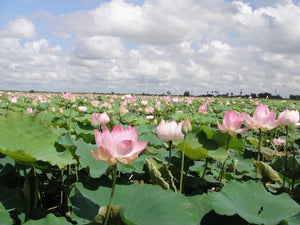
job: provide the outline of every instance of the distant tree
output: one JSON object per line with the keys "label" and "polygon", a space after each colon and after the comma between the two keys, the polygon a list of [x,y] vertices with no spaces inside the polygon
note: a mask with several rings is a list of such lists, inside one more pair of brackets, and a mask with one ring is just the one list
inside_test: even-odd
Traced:
{"label": "distant tree", "polygon": [[263,93],[258,93],[257,97],[260,98],[268,98],[266,97],[271,98],[272,96],[272,94],[267,92]]}
{"label": "distant tree", "polygon": [[190,92],[189,91],[185,91],[184,94],[184,96],[190,96]]}
{"label": "distant tree", "polygon": [[165,93],[167,93],[167,95],[171,95],[171,91],[169,90]]}
{"label": "distant tree", "polygon": [[290,94],[289,99],[294,100],[300,100],[300,95],[291,95]]}

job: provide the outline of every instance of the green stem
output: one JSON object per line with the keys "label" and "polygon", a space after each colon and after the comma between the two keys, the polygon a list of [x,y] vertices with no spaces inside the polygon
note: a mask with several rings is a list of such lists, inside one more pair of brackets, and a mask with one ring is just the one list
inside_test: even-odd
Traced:
{"label": "green stem", "polygon": [[259,127],[259,141],[258,152],[257,161],[260,162],[260,158],[261,148],[261,135],[262,137],[261,133],[261,129]]}
{"label": "green stem", "polygon": [[285,175],[287,170],[287,166],[288,152],[288,127],[287,124],[285,128],[286,130],[286,136],[285,151],[285,163],[284,167],[283,182],[283,187],[285,187],[285,183],[286,175]]}
{"label": "green stem", "polygon": [[185,134],[183,147],[182,154],[181,169],[180,184],[180,193],[182,193],[183,176],[184,162],[185,150],[186,140],[186,136]]}
{"label": "green stem", "polygon": [[229,151],[228,153],[230,138],[232,137],[228,134],[226,135],[228,135],[227,139],[226,150],[227,156],[225,160],[222,165],[221,171],[219,177],[219,187],[221,186],[221,182],[223,178],[224,176],[225,178],[225,174],[227,161],[229,157]]}
{"label": "green stem", "polygon": [[69,122],[69,130],[71,133],[71,126],[72,112],[72,102],[70,105],[70,109]]}
{"label": "green stem", "polygon": [[111,194],[109,204],[107,211],[104,225],[107,225],[108,223],[110,212],[112,204],[113,198],[115,187],[116,181],[116,177],[117,165],[116,163],[113,167],[113,180]]}
{"label": "green stem", "polygon": [[206,157],[205,162],[205,166],[201,179],[201,181],[204,179],[206,172],[208,164],[208,160]]}
{"label": "green stem", "polygon": [[169,167],[169,166],[171,162],[171,153],[172,145],[172,141],[170,141],[169,144],[169,150],[168,148],[169,152],[169,155],[167,167]]}

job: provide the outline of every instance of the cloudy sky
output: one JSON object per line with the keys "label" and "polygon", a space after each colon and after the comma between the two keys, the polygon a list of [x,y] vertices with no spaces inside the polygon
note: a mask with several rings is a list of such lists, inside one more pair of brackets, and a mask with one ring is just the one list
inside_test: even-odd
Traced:
{"label": "cloudy sky", "polygon": [[268,92],[286,97],[290,94],[299,94],[300,76],[300,0],[243,0],[237,1],[221,0],[64,0],[0,0],[0,90],[28,90],[116,93],[145,93],[160,94],[169,91],[173,94],[183,94],[186,90],[196,95],[214,91],[221,93],[231,93],[238,94],[242,90],[243,94]]}

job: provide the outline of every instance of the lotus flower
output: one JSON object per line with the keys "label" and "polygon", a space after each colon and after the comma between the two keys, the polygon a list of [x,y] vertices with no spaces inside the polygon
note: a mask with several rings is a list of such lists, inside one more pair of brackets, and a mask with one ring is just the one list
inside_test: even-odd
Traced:
{"label": "lotus flower", "polygon": [[173,141],[178,141],[183,139],[184,138],[184,134],[181,132],[184,121],[182,121],[177,125],[176,121],[174,120],[171,122],[168,121],[166,122],[162,119],[159,125],[157,126],[156,131],[158,137],[162,140],[166,142]]}
{"label": "lotus flower", "polygon": [[253,117],[251,117],[246,113],[242,113],[246,122],[245,125],[250,129],[261,129],[262,132],[266,132],[267,130],[271,130],[273,129],[280,124],[280,120],[276,120],[276,113],[272,110],[270,111],[268,107],[268,105],[260,104],[259,104],[253,115]]}
{"label": "lotus flower", "polygon": [[273,142],[275,146],[279,146],[283,144],[281,143],[285,143],[285,139],[283,139],[279,137],[280,138],[275,138],[274,137]]}
{"label": "lotus flower", "polygon": [[106,112],[101,113],[103,114],[97,113],[93,113],[91,116],[91,123],[96,126],[104,125],[110,122],[110,119]]}
{"label": "lotus flower", "polygon": [[85,106],[79,106],[78,108],[79,112],[86,112],[87,111],[87,107]]}
{"label": "lotus flower", "polygon": [[247,131],[249,129],[247,128],[240,129],[244,119],[243,115],[237,115],[235,111],[234,110],[230,112],[228,111],[226,112],[223,119],[223,124],[219,123],[219,121],[217,121],[217,124],[219,128],[222,133],[229,133],[229,135],[234,136],[238,133],[243,133]]}
{"label": "lotus flower", "polygon": [[118,161],[122,164],[129,164],[136,160],[138,156],[146,147],[148,142],[137,141],[138,134],[135,127],[128,126],[124,131],[121,125],[115,126],[111,132],[109,132],[108,128],[104,125],[102,133],[96,130],[94,130],[96,144],[98,148],[98,152],[90,151],[95,159],[101,161],[107,161],[111,165],[115,165]]}
{"label": "lotus flower", "polygon": [[199,110],[198,108],[199,113],[204,114],[208,114],[207,110],[207,106],[206,103],[204,104],[199,106]]}
{"label": "lotus flower", "polygon": [[280,120],[280,124],[283,125],[288,126],[298,126],[300,125],[299,120],[299,111],[297,110],[286,110],[279,114],[278,119]]}

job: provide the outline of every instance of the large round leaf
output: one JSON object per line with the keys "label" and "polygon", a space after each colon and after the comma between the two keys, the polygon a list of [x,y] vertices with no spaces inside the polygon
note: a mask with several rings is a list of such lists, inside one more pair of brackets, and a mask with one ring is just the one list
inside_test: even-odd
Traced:
{"label": "large round leaf", "polygon": [[88,169],[91,177],[94,178],[98,178],[100,177],[106,172],[109,165],[107,162],[103,161],[99,161],[95,159],[92,155],[90,151],[93,150],[93,151],[97,151],[97,145],[91,144],[84,142],[82,138],[80,138],[74,143],[77,147],[76,152],[75,154],[79,157],[79,161],[81,166]]}
{"label": "large round leaf", "polygon": [[12,224],[12,220],[10,216],[10,213],[7,211],[6,210],[4,206],[3,206],[1,202],[0,203],[0,224],[3,225],[8,225]]}
{"label": "large round leaf", "polygon": [[27,221],[24,225],[58,225],[56,224],[63,225],[69,225],[73,223],[68,222],[65,217],[57,217],[53,214],[48,214],[47,216],[41,219],[37,220],[31,220]]}
{"label": "large round leaf", "polygon": [[239,183],[235,181],[232,181],[223,188],[221,192],[212,192],[205,196],[203,200],[210,204],[212,208],[217,214],[230,216],[237,214],[250,223],[259,224],[278,224],[283,220],[292,216],[300,212],[300,206],[285,193],[280,195],[273,195],[265,190],[262,184],[249,181],[244,183]]}
{"label": "large round leaf", "polygon": [[40,161],[47,162],[53,165],[56,165],[62,168],[66,165],[73,162],[71,153],[67,151],[58,152],[55,147],[55,142],[59,134],[47,121],[44,121],[30,115],[22,113],[12,113],[0,117],[0,152],[11,157],[16,161],[22,164],[29,165],[41,166]]}
{"label": "large round leaf", "polygon": [[[188,202],[187,198],[182,195],[169,190],[164,190],[158,186],[143,184],[135,184],[131,185],[116,185],[115,194],[113,200],[113,205],[120,207],[119,213],[125,223],[129,225],[162,225],[160,224],[169,225],[193,225],[199,224],[198,214],[195,207]],[[70,195],[70,200],[73,210],[72,218],[75,219],[79,223],[85,223],[94,219],[97,214],[99,207],[108,205],[111,188],[105,187],[101,187],[96,190],[87,190],[84,185],[80,183],[76,183],[75,186]]]}

